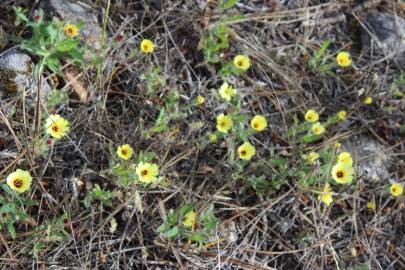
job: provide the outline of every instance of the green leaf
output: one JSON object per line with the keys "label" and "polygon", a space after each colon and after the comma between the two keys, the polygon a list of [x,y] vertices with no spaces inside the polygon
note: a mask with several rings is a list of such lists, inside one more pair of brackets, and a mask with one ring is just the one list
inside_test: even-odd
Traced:
{"label": "green leaf", "polygon": [[59,34],[60,29],[53,24],[49,24],[51,25],[46,26],[43,31],[44,31],[43,35],[44,33],[49,38],[51,43],[53,43],[57,38]]}
{"label": "green leaf", "polygon": [[13,239],[17,238],[16,237],[16,232],[12,222],[8,222],[7,225],[7,229]]}
{"label": "green leaf", "polygon": [[61,43],[57,45],[57,50],[60,52],[67,52],[77,48],[80,42],[80,40],[78,39],[64,39]]}
{"label": "green leaf", "polygon": [[196,206],[195,203],[189,203],[191,204],[186,204],[181,207],[179,211],[180,214],[183,215],[184,215],[189,212],[195,209]]}
{"label": "green leaf", "polygon": [[20,7],[17,7],[13,6],[13,9],[16,15],[16,19],[15,24],[17,26],[21,24],[22,22],[26,22],[27,23],[29,21],[26,15],[24,14],[28,12],[28,10],[26,9],[24,9]]}
{"label": "green leaf", "polygon": [[59,60],[56,56],[51,56],[53,57],[46,58],[45,63],[45,64],[52,72],[56,73],[60,73],[61,65],[61,64]]}
{"label": "green leaf", "polygon": [[304,136],[303,139],[304,142],[309,143],[319,140],[321,137],[322,139],[322,135],[316,135],[308,134]]}
{"label": "green leaf", "polygon": [[84,57],[82,52],[76,48],[74,48],[67,52],[70,57],[72,57],[72,59],[81,64],[85,63],[84,62]]}
{"label": "green leaf", "polygon": [[315,55],[316,58],[319,59],[324,55],[331,42],[332,41],[327,40],[325,41],[324,41],[321,47],[317,53]]}
{"label": "green leaf", "polygon": [[224,10],[228,9],[234,6],[238,1],[239,0],[221,0],[220,3],[221,8]]}
{"label": "green leaf", "polygon": [[178,226],[176,226],[166,232],[166,236],[170,238],[175,238],[179,236],[179,230]]}

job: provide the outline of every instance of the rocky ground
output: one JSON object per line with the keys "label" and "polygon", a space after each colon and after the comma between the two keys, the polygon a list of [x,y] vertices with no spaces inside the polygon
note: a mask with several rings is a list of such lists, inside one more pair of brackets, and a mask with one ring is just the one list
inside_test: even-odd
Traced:
{"label": "rocky ground", "polygon": [[[297,1],[293,0],[247,1],[186,1],[2,0],[0,4],[0,182],[5,186],[7,176],[18,168],[29,171],[34,178],[30,190],[18,196],[9,194],[4,187],[0,192],[0,264],[3,269],[371,269],[405,269],[405,214],[404,195],[396,197],[389,193],[391,183],[405,184],[405,4],[401,1]],[[46,21],[57,18],[63,22],[82,25],[79,35],[80,45],[86,52],[80,64],[61,58],[61,71],[56,73],[46,67],[38,74],[37,70],[42,58],[20,45],[34,34],[30,28],[18,23],[13,8],[22,7],[31,21],[37,20],[41,9],[45,11],[40,19]],[[243,140],[243,124],[233,133],[213,140],[209,135],[216,132],[216,115],[236,109],[241,120],[263,114],[269,125],[263,132],[250,134],[248,139],[256,148],[256,155],[248,162],[239,162],[236,149]],[[120,169],[122,164],[130,172],[133,164],[120,161],[116,154],[117,146],[130,143],[134,150],[134,161],[146,158],[159,166],[159,182],[149,185],[123,181],[132,177]],[[338,111],[346,110],[347,119],[328,125],[325,135],[315,141],[305,141],[299,128],[308,109],[318,110],[321,122],[328,123]],[[338,185],[330,178],[330,168],[336,153],[349,151],[354,161],[355,177],[349,185]],[[57,113],[69,121],[70,130],[65,139],[53,140],[42,130],[47,115]],[[237,53],[249,56],[252,66],[244,73],[223,75],[223,68]],[[209,61],[208,39],[218,39],[217,25],[226,25],[227,45],[216,51],[217,61]],[[218,90],[225,79],[238,90],[238,103],[233,107],[219,98]],[[328,66],[342,50],[349,51],[354,63],[349,67]],[[327,206],[317,198],[328,181],[334,190],[333,203]],[[156,49],[149,56],[139,52],[139,45],[144,38],[153,40]],[[191,227],[185,226],[183,208],[186,204],[197,214]],[[323,153],[317,163],[309,166],[302,156],[312,151]],[[31,200],[11,212],[8,202]],[[173,222],[174,230],[164,230],[161,225],[170,222],[173,213],[178,213]],[[10,214],[14,216],[14,235],[7,224]],[[195,105],[198,95],[205,97],[204,104]],[[326,40],[330,42],[323,53],[319,53]],[[365,97],[372,97],[372,104],[364,104]]]}

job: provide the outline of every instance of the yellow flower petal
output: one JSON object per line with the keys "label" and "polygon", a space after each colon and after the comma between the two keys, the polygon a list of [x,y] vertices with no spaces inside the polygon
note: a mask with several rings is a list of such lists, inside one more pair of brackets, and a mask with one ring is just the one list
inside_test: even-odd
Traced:
{"label": "yellow flower petal", "polygon": [[268,125],[266,120],[267,119],[260,115],[256,115],[251,121],[251,124],[250,122],[252,129],[254,129],[256,131],[263,131]]}
{"label": "yellow flower petal", "polygon": [[401,184],[397,183],[393,183],[390,187],[390,191],[392,195],[392,196],[397,197],[403,194],[403,186]]}
{"label": "yellow flower petal", "polygon": [[204,104],[205,100],[205,98],[203,96],[199,95],[196,97],[196,103],[197,105],[201,105]]}
{"label": "yellow flower petal", "polygon": [[245,142],[245,143],[240,146],[239,145],[238,151],[239,157],[242,159],[246,160],[250,160],[256,153],[255,147],[248,142]]}
{"label": "yellow flower petal", "polygon": [[312,125],[311,130],[311,132],[315,135],[321,135],[325,132],[325,128],[324,127],[321,123],[317,122],[316,123]]}
{"label": "yellow flower petal", "polygon": [[319,119],[319,115],[315,110],[311,109],[306,112],[305,117],[306,121],[311,122],[317,122]]}
{"label": "yellow flower petal", "polygon": [[147,39],[146,39],[142,40],[142,41],[140,45],[140,48],[143,53],[153,53],[154,49],[154,44],[151,40]]}
{"label": "yellow flower petal", "polygon": [[307,157],[306,157],[309,163],[311,164],[315,164],[316,160],[318,159],[320,155],[318,153],[314,152],[310,152]]}
{"label": "yellow flower petal", "polygon": [[194,222],[195,222],[196,216],[196,212],[192,211],[191,211],[187,213],[186,214],[183,221],[183,225],[186,227],[192,227]]}
{"label": "yellow flower petal", "polygon": [[217,126],[218,131],[223,132],[221,133],[226,133],[231,129],[233,125],[233,121],[232,120],[229,116],[223,114],[219,114],[216,119],[217,124],[216,128]]}
{"label": "yellow flower petal", "polygon": [[132,157],[134,152],[132,147],[128,144],[124,144],[126,145],[119,146],[117,150],[117,154],[121,159],[128,160]]}
{"label": "yellow flower petal", "polygon": [[367,105],[369,105],[373,103],[373,101],[372,97],[368,96],[364,99],[363,103]]}
{"label": "yellow flower petal", "polygon": [[347,116],[347,112],[343,110],[341,111],[339,111],[338,114],[338,118],[342,121],[346,120]]}
{"label": "yellow flower petal", "polygon": [[64,34],[69,37],[72,38],[76,37],[77,35],[78,37],[78,30],[79,30],[77,26],[73,24],[66,24],[64,27]]}
{"label": "yellow flower petal", "polygon": [[237,55],[234,59],[233,63],[238,69],[245,70],[249,69],[250,65],[250,60],[248,56],[246,55]]}
{"label": "yellow flower petal", "polygon": [[333,192],[332,194],[331,189],[329,183],[326,183],[323,191],[318,197],[319,200],[329,206],[333,201]]}
{"label": "yellow flower petal", "polygon": [[154,182],[157,180],[157,177],[159,173],[158,165],[145,162],[140,162],[137,167],[136,169],[136,173],[138,176],[139,181],[148,184]]}
{"label": "yellow flower petal", "polygon": [[343,163],[337,163],[337,164],[333,166],[331,173],[333,178],[337,183],[344,184],[351,183],[354,177],[354,171],[353,167]]}
{"label": "yellow flower petal", "polygon": [[376,205],[374,201],[371,201],[367,202],[367,208],[370,210],[375,210],[376,209]]}
{"label": "yellow flower petal", "polygon": [[63,118],[58,114],[52,114],[47,118],[45,127],[46,133],[50,134],[53,138],[58,139],[62,138],[63,137],[68,133],[69,129],[69,122]]}
{"label": "yellow flower petal", "polygon": [[8,175],[7,179],[7,183],[10,188],[20,193],[22,193],[26,191],[30,188],[32,182],[32,178],[29,172],[19,169],[17,169],[17,170],[9,175]]}
{"label": "yellow flower petal", "polygon": [[351,65],[352,63],[352,59],[350,55],[350,53],[346,52],[341,52],[337,54],[336,59],[337,62],[339,66],[343,67],[347,67]]}
{"label": "yellow flower petal", "polygon": [[224,82],[221,86],[219,90],[218,90],[220,97],[228,101],[230,101],[232,97],[236,94],[236,90],[231,87],[227,82]]}
{"label": "yellow flower petal", "polygon": [[353,161],[350,153],[348,152],[343,152],[339,154],[337,159],[339,160],[337,161],[346,165],[351,166],[353,165]]}

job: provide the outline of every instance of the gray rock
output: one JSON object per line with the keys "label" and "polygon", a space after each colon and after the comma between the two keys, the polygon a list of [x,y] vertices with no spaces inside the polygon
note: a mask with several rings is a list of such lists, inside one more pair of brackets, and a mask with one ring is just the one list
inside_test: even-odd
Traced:
{"label": "gray rock", "polygon": [[342,142],[342,151],[346,151],[352,154],[353,159],[354,159],[357,176],[363,176],[365,179],[375,181],[388,181],[389,175],[389,167],[392,165],[393,161],[389,154],[390,154],[386,147],[377,141],[365,136],[361,136],[357,137],[354,137]]}
{"label": "gray rock", "polygon": [[379,54],[383,54],[398,62],[401,65],[405,65],[405,20],[401,17],[392,15],[388,13],[373,11],[367,14],[364,23],[366,28],[362,28],[362,32],[361,36],[363,49],[372,48],[373,53]]}
{"label": "gray rock", "polygon": [[56,16],[62,18],[62,19],[75,24],[81,22],[85,23],[81,29],[80,28],[80,33],[83,40],[89,45],[95,49],[100,49],[100,39],[102,31],[101,27],[99,25],[96,14],[89,8],[77,3],[71,1],[65,0],[47,0],[45,1],[41,1],[40,7],[46,12],[47,16]]}
{"label": "gray rock", "polygon": [[[21,94],[26,90],[27,96],[34,96],[38,88],[38,80],[33,75],[34,64],[29,55],[16,48],[12,48],[0,54],[0,98],[5,98],[15,96]],[[43,80],[41,91],[41,97],[44,98],[51,92],[51,88],[47,82]]]}

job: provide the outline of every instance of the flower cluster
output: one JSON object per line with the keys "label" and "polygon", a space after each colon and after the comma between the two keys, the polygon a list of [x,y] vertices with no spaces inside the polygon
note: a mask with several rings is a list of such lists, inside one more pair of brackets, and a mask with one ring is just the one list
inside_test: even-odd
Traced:
{"label": "flower cluster", "polygon": [[318,122],[319,118],[319,114],[316,110],[312,109],[309,109],[305,114],[305,116],[304,117],[307,122],[312,123],[313,123],[310,130],[313,135],[322,135],[326,130],[322,123]]}
{"label": "flower cluster", "polygon": [[354,173],[353,162],[351,155],[347,152],[343,152],[338,155],[337,162],[333,167],[331,173],[333,178],[337,183],[342,184],[347,184],[351,183],[354,177]]}
{"label": "flower cluster", "polygon": [[[147,162],[140,161],[137,165],[135,169],[135,172],[138,180],[143,183],[148,184],[156,182],[158,180],[159,170],[158,165]],[[118,147],[117,152],[118,157],[126,161],[130,160],[133,156],[134,152],[133,148],[128,144],[125,144]]]}

